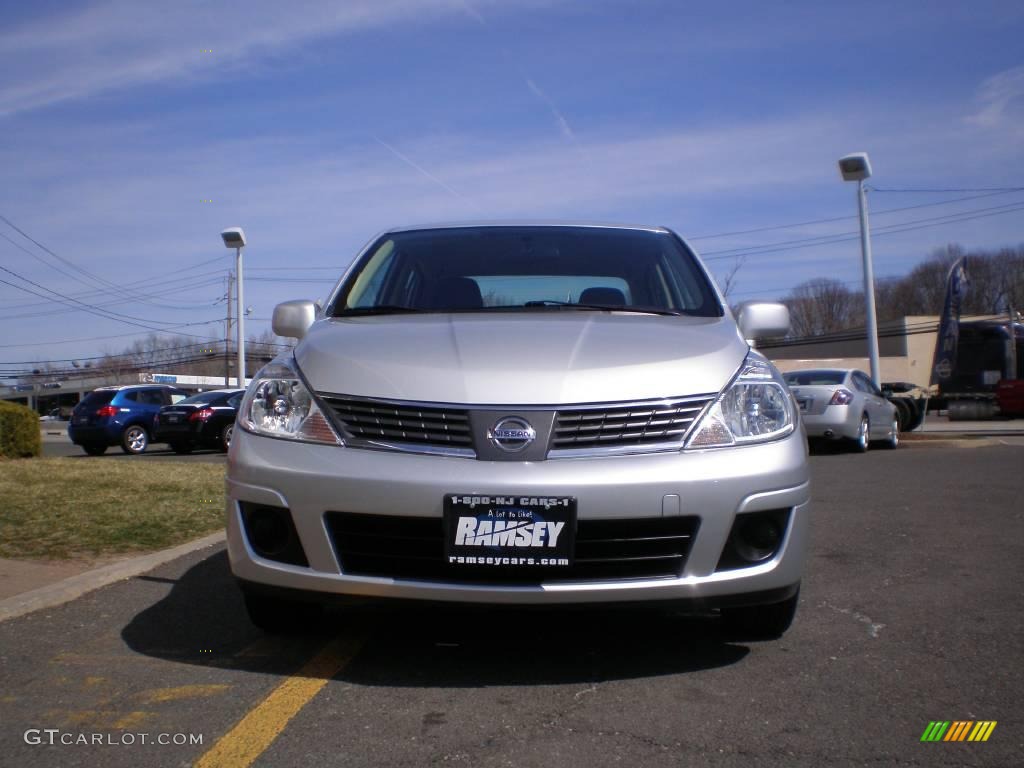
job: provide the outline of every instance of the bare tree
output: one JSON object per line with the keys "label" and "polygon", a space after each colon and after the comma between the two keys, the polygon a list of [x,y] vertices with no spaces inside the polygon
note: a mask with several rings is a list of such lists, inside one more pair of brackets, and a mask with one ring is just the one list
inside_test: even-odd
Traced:
{"label": "bare tree", "polygon": [[791,334],[795,336],[813,336],[836,332],[855,326],[863,321],[862,301],[859,301],[860,294],[852,292],[841,282],[830,278],[816,278],[798,285],[783,301],[790,308],[791,322]]}
{"label": "bare tree", "polygon": [[732,291],[735,287],[738,281],[738,273],[745,264],[747,256],[741,255],[736,258],[732,266],[718,282],[724,297],[728,299]]}

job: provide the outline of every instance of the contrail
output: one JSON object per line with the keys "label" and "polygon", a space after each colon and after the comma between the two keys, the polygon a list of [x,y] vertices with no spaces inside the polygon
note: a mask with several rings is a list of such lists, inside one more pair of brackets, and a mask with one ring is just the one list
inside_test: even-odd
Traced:
{"label": "contrail", "polygon": [[575,142],[576,137],[568,122],[554,103],[540,87],[530,78],[526,77],[526,82],[531,91],[547,105],[555,119],[563,136]]}
{"label": "contrail", "polygon": [[378,143],[388,150],[396,157],[459,199],[472,204],[472,201],[465,197],[447,184],[432,174],[395,148],[375,135],[371,134],[371,137]]}

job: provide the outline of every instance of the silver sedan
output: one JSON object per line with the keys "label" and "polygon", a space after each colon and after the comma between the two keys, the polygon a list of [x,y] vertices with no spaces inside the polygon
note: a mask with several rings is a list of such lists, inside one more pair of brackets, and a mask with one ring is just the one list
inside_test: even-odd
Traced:
{"label": "silver sedan", "polygon": [[809,438],[843,439],[851,441],[856,450],[866,452],[872,440],[881,441],[886,448],[897,448],[899,441],[899,427],[896,407],[884,397],[865,372],[854,369],[808,369],[789,372],[783,375],[799,406],[803,422]]}

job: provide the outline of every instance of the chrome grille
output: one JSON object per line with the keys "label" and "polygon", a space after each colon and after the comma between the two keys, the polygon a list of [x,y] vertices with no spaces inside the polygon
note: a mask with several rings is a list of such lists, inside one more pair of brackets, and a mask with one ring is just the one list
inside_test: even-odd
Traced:
{"label": "chrome grille", "polygon": [[694,397],[623,404],[614,403],[559,409],[556,414],[555,429],[550,448],[555,451],[613,448],[618,449],[680,443],[695,420],[709,403],[715,399],[714,394]]}
{"label": "chrome grille", "polygon": [[467,411],[447,407],[427,407],[417,404],[399,403],[322,394],[321,398],[330,408],[349,436],[357,440],[450,448],[472,449],[472,439]]}

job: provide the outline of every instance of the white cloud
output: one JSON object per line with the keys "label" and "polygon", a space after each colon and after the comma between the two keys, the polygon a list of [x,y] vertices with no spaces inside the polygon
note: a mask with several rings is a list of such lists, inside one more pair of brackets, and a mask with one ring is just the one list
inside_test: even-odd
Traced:
{"label": "white cloud", "polygon": [[281,54],[307,41],[388,24],[428,22],[447,15],[466,16],[465,0],[346,0],[338,4],[311,0],[254,0],[242,4],[196,0],[182,0],[164,4],[158,13],[151,4],[127,0],[106,0],[76,12],[67,12],[5,28],[0,34],[0,70],[19,75],[0,86],[0,116],[7,116],[72,99],[78,99],[121,88],[186,79],[216,79]]}
{"label": "white cloud", "polygon": [[[1009,114],[1016,103],[1024,100],[1024,64],[998,73],[986,79],[978,89],[977,100],[981,105],[980,110],[967,118],[971,123],[990,128],[1000,125]],[[1011,119],[1020,122],[1020,110],[1014,113]]]}

